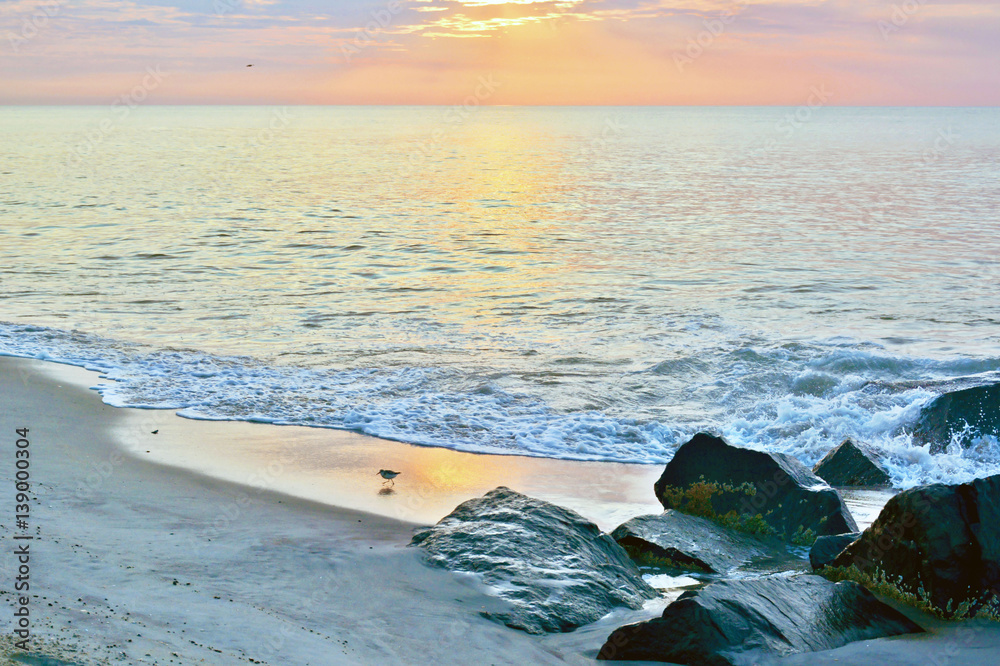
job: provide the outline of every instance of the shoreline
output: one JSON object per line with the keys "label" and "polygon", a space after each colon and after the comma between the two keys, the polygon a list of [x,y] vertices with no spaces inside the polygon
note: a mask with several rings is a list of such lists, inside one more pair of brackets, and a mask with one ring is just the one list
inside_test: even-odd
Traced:
{"label": "shoreline", "polygon": [[[504,603],[483,593],[476,583],[424,565],[415,549],[407,548],[413,528],[411,523],[244,486],[121,454],[112,431],[129,421],[124,410],[104,405],[96,393],[55,379],[36,361],[1,359],[0,394],[4,396],[1,436],[28,426],[31,444],[32,503],[29,529],[32,533],[31,654],[55,657],[72,664],[225,664],[242,663],[297,664],[415,663],[430,661],[488,662],[500,647],[511,661],[545,664],[567,663],[542,642],[482,618],[478,613]],[[0,567],[4,603],[13,607],[14,558],[5,556]],[[0,650],[11,664],[15,637],[8,619]],[[0,473],[4,487],[13,487],[13,463]],[[8,546],[12,530],[4,523]],[[582,656],[568,663],[588,663]]]}
{"label": "shoreline", "polygon": [[[116,410],[117,416],[111,432],[128,456],[260,490],[269,490],[322,504],[368,512],[420,525],[435,523],[458,504],[502,485],[578,511],[607,531],[635,515],[663,510],[651,491],[663,468],[659,465],[564,460],[520,455],[475,453],[404,443],[337,429],[232,421],[218,421],[183,418],[171,410],[111,407],[101,402],[103,408]],[[99,374],[79,367],[52,362],[0,357],[0,369],[9,361],[18,367],[28,363],[55,382],[91,393],[100,403],[100,395],[90,388],[100,381]],[[385,484],[374,474],[383,467],[403,472],[392,484]],[[102,477],[101,469],[91,471]]]}
{"label": "shoreline", "polygon": [[[436,463],[426,452],[452,460],[487,456],[413,446],[324,429],[182,419],[171,412],[109,407],[88,386],[94,373],[43,361],[1,358],[2,438],[18,427],[30,427],[33,493],[30,529],[38,531],[32,546],[32,649],[74,664],[136,663],[397,664],[426,663],[593,664],[597,651],[614,627],[659,615],[669,598],[663,597],[640,611],[621,610],[571,633],[532,637],[479,616],[506,603],[488,595],[475,580],[423,565],[416,549],[406,548],[416,524],[435,522],[463,500],[480,494],[477,484],[505,485],[571,507],[610,530],[623,517],[661,511],[640,473],[625,485],[650,498],[645,504],[600,497],[621,485],[613,464],[525,458],[535,469],[484,465],[468,477],[422,490],[403,484],[406,476],[420,478],[418,465]],[[263,444],[275,431],[329,438],[333,432],[352,452],[326,471],[344,483],[327,497],[350,499],[357,485],[370,489],[365,501],[401,500],[413,492],[421,504],[401,517],[393,503],[382,513],[367,512],[285,492],[282,485],[221,478],[166,460],[178,454],[208,456],[215,466],[242,459],[240,474],[257,469],[272,449]],[[831,651],[790,656],[781,663],[856,663],[917,664],[937,654],[940,663],[992,663],[1000,645],[1000,627],[937,621],[905,608],[929,633],[920,637],[859,642]],[[381,494],[381,479],[358,470],[372,463],[360,451],[366,445],[378,452],[413,450],[410,473],[398,478],[393,494]],[[11,605],[12,556],[0,562],[4,600]],[[249,436],[249,453],[239,459],[236,432]],[[296,465],[287,461],[284,482],[301,478]],[[1,484],[12,486],[13,464],[3,465]],[[10,653],[13,635],[5,631],[0,655]],[[506,482],[500,474],[516,472],[527,485]],[[657,476],[660,466],[635,466]],[[228,448],[225,456],[210,448],[216,443]],[[446,505],[429,521],[422,517]],[[336,442],[323,438],[327,452]]]}
{"label": "shoreline", "polygon": [[[92,387],[101,381],[99,373],[73,365],[15,357],[0,357],[0,372],[8,362],[22,375],[26,364],[50,380],[92,394],[105,410],[114,410],[118,416],[110,430],[126,456],[232,483],[256,493],[270,491],[323,505],[363,511],[418,525],[434,524],[463,501],[480,496],[500,485],[576,510],[606,531],[637,515],[663,511],[651,488],[662,472],[663,465],[571,460],[508,454],[475,453],[395,441],[338,429],[229,420],[190,419],[177,415],[174,410],[107,406]],[[899,490],[841,489],[843,496],[862,529],[871,523],[890,496]],[[373,473],[384,467],[403,472],[392,484],[384,484]],[[91,469],[90,481],[107,476],[105,469]]]}

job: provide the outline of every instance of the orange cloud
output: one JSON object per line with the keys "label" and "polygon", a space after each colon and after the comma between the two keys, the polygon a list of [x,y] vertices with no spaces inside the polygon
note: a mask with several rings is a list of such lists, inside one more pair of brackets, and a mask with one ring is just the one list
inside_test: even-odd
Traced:
{"label": "orange cloud", "polygon": [[[910,12],[853,0],[507,0],[382,0],[337,6],[338,14],[317,15],[276,0],[219,0],[218,8],[199,11],[132,0],[84,0],[65,6],[30,37],[20,36],[38,6],[26,0],[0,3],[0,35],[9,35],[4,61],[12,63],[0,73],[0,102],[102,101],[114,97],[148,66],[157,65],[174,74],[158,93],[161,102],[455,104],[466,98],[484,75],[503,82],[484,104],[799,104],[815,84],[834,89],[836,104],[1000,103],[1000,74],[992,65],[1000,48],[994,37],[1000,29],[1000,7],[984,0],[942,5],[919,3]],[[249,61],[257,65],[251,73],[241,71]]]}

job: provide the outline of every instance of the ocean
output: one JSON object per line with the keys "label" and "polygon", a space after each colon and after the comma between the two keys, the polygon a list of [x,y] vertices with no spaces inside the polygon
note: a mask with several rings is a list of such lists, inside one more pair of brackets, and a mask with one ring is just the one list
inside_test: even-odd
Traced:
{"label": "ocean", "polygon": [[955,378],[1000,381],[1000,110],[991,108],[689,107],[116,107],[0,107],[0,353],[80,365],[105,375],[98,388],[109,405],[175,410],[192,419],[238,420],[346,429],[410,443],[475,452],[661,464],[694,432],[708,429],[742,446],[791,453],[810,466],[847,436],[876,448],[899,488],[935,481],[956,482],[1000,472],[1000,445],[990,436],[938,456],[912,444],[909,433],[921,407]]}

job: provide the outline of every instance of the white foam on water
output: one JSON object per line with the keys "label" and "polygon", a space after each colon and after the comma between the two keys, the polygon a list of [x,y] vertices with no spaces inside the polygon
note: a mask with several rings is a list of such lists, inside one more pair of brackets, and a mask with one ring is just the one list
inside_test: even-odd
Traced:
{"label": "white foam on water", "polygon": [[663,574],[643,574],[642,577],[650,586],[657,589],[670,590],[702,585],[704,582],[686,575],[674,576]]}
{"label": "white foam on water", "polygon": [[[108,405],[173,410],[190,419],[233,420],[345,429],[389,439],[474,452],[637,463],[663,463],[696,431],[708,428],[736,445],[791,454],[810,467],[847,436],[873,446],[899,489],[930,482],[958,483],[1000,472],[1000,448],[995,438],[979,438],[968,450],[956,444],[940,455],[913,445],[908,431],[924,405],[941,391],[908,385],[908,380],[939,380],[975,373],[990,377],[1000,369],[1000,359],[956,359],[949,361],[891,356],[875,346],[837,340],[826,346],[783,345],[721,348],[715,357],[698,361],[715,378],[707,383],[700,375],[686,389],[693,397],[684,408],[701,405],[710,417],[692,419],[663,412],[611,414],[612,410],[556,410],[537,395],[501,388],[494,378],[449,367],[378,367],[341,370],[269,365],[253,358],[215,356],[194,350],[157,349],[85,334],[32,326],[0,324],[0,354],[73,364],[100,372],[105,380],[96,387]],[[661,362],[636,376],[659,380],[668,369]],[[682,360],[668,365],[683,372],[694,363]],[[684,378],[673,375],[670,391]]]}

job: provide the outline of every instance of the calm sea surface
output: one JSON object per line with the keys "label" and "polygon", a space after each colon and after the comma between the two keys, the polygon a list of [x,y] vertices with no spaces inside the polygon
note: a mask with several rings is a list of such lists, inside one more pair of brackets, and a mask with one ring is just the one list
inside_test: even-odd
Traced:
{"label": "calm sea surface", "polygon": [[967,452],[932,457],[911,445],[906,430],[939,381],[972,375],[1000,377],[1000,109],[721,108],[171,107],[7,108],[0,117],[0,353],[63,360],[106,372],[105,400],[112,404],[173,408],[192,418],[225,418],[345,428],[409,442],[462,449],[581,459],[662,462],[694,431],[709,428],[740,444],[792,453],[810,465],[847,435],[876,445],[900,487],[928,480],[957,480],[1000,471],[1000,447],[990,438]]}

